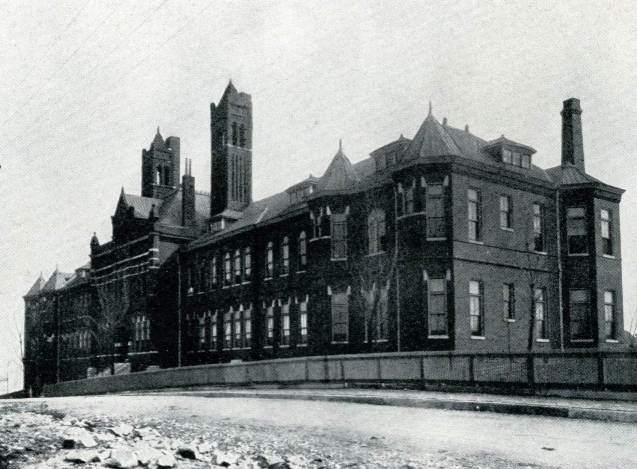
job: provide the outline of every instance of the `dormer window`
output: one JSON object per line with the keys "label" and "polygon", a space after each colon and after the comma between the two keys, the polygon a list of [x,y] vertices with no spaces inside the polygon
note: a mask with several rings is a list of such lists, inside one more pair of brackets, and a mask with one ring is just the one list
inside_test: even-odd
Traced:
{"label": "dormer window", "polygon": [[535,153],[534,149],[530,147],[510,140],[502,136],[501,137],[486,144],[483,148],[483,150],[489,153],[497,160],[510,165],[527,169],[531,167],[531,155]]}
{"label": "dormer window", "polygon": [[502,161],[507,164],[513,164],[511,165],[529,169],[530,165],[531,156],[528,154],[513,150],[504,148],[502,152]]}

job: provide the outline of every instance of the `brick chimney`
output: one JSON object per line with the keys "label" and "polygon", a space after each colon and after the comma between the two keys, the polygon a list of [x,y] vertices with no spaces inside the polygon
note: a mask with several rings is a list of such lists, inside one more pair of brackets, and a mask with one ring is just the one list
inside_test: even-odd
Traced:
{"label": "brick chimney", "polygon": [[562,121],[562,165],[571,164],[585,172],[584,159],[583,140],[581,120],[581,114],[580,101],[576,98],[571,98],[563,101],[563,110],[561,111]]}
{"label": "brick chimney", "polygon": [[191,174],[191,159],[185,159],[185,173],[182,178],[182,225],[188,227],[194,226],[196,222],[195,213],[195,182],[194,178]]}

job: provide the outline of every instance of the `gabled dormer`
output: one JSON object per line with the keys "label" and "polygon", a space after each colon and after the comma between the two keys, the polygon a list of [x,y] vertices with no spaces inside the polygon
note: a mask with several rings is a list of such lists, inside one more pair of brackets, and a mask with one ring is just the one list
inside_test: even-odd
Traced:
{"label": "gabled dormer", "polygon": [[532,155],[537,151],[531,147],[513,141],[508,139],[503,135],[502,136],[494,140],[488,142],[483,148],[483,150],[491,155],[497,161],[507,164],[527,169],[531,167],[532,161]]}
{"label": "gabled dormer", "polygon": [[319,179],[310,174],[308,178],[286,189],[286,191],[289,195],[291,204],[299,203],[304,201],[316,191],[316,187]]}
{"label": "gabled dormer", "polygon": [[411,141],[401,134],[398,139],[379,148],[370,153],[370,155],[374,161],[375,165],[375,169],[378,173],[394,166],[402,160],[402,156]]}

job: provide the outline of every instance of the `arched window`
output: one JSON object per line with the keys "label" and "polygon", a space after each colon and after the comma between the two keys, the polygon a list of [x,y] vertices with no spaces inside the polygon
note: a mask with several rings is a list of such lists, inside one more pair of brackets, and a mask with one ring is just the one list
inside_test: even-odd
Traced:
{"label": "arched window", "polygon": [[289,273],[289,240],[287,236],[286,235],[283,239],[282,244],[282,272],[280,272],[284,275]]}
{"label": "arched window", "polygon": [[298,243],[298,256],[299,270],[301,270],[306,266],[307,262],[307,243],[306,234],[304,230],[299,234]]}
{"label": "arched window", "polygon": [[368,248],[369,254],[373,254],[385,251],[386,247],[385,238],[386,227],[385,222],[385,212],[380,209],[374,209],[369,215],[367,220],[368,234]]}
{"label": "arched window", "polygon": [[224,258],[224,283],[228,286],[231,282],[232,277],[231,266],[231,257],[230,252],[226,251]]}
{"label": "arched window", "polygon": [[251,278],[251,251],[250,247],[245,247],[244,250],[244,258],[243,262],[244,274],[244,280],[248,282]]}
{"label": "arched window", "polygon": [[237,284],[241,283],[241,260],[240,249],[236,249],[234,255],[234,283]]}
{"label": "arched window", "polygon": [[162,181],[162,169],[163,168],[159,167],[156,169],[155,180],[155,184],[160,185]]}
{"label": "arched window", "polygon": [[274,266],[273,251],[273,244],[274,243],[270,242],[267,244],[266,255],[266,277],[269,278],[273,277]]}
{"label": "arched window", "polygon": [[247,142],[246,141],[246,130],[244,125],[242,123],[239,128],[239,146],[241,147],[245,147]]}
{"label": "arched window", "polygon": [[232,125],[231,135],[232,143],[233,146],[237,146],[238,141],[238,137],[237,126],[236,122],[233,122]]}

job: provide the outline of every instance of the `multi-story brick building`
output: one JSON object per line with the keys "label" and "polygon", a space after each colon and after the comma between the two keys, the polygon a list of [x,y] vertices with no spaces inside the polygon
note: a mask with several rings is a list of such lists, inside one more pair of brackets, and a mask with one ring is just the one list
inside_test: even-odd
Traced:
{"label": "multi-story brick building", "polygon": [[[534,148],[503,137],[488,141],[436,119],[430,111],[412,140],[403,136],[372,152],[369,158],[352,164],[340,146],[322,177],[310,177],[258,202],[252,200],[252,98],[229,85],[218,105],[211,105],[211,195],[196,193],[188,165],[181,187],[175,182],[179,171],[179,140],[170,136],[165,142],[158,133],[149,150],[142,153],[142,197],[122,193],[113,221],[113,241],[103,245],[92,239],[90,276],[98,315],[119,317],[118,354],[128,357],[136,370],[158,362],[161,366],[323,354],[419,350],[512,353],[585,348],[603,350],[619,347],[623,323],[619,226],[619,203],[623,192],[585,173],[579,100],[566,100],[562,112],[562,165],[544,171],[533,163]],[[39,293],[29,292],[26,308]]]}

